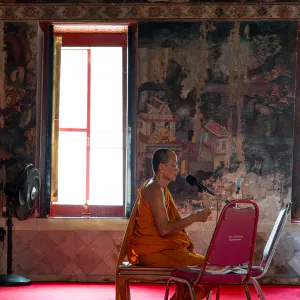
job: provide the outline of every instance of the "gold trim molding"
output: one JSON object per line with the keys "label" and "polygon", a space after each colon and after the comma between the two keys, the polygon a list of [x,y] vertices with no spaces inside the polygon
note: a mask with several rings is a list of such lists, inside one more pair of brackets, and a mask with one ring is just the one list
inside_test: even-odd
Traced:
{"label": "gold trim molding", "polygon": [[35,20],[39,21],[64,22],[88,21],[103,22],[126,22],[148,20],[296,20],[300,19],[300,4],[283,3],[269,4],[256,3],[246,4],[188,4],[184,3],[178,4],[139,4],[131,3],[129,4],[33,4],[4,4],[0,5],[0,20],[11,21],[28,21]]}

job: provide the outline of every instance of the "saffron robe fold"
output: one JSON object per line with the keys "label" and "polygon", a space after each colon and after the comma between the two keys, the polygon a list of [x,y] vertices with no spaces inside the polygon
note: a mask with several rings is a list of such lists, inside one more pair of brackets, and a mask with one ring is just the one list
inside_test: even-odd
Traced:
{"label": "saffron robe fold", "polygon": [[[172,268],[179,267],[184,267],[194,265],[200,265],[204,261],[204,257],[198,254],[193,252],[194,246],[184,230],[178,232],[166,237],[162,237],[158,232],[150,206],[147,200],[144,196],[144,189],[149,180],[143,184],[131,214],[117,262],[117,267],[120,265],[127,254],[128,260],[131,264],[138,264],[151,267],[168,267]],[[165,203],[169,220],[173,221],[181,218],[177,210],[172,195],[166,186],[164,190]],[[117,269],[116,278],[116,300],[120,299],[118,288],[118,269]]]}

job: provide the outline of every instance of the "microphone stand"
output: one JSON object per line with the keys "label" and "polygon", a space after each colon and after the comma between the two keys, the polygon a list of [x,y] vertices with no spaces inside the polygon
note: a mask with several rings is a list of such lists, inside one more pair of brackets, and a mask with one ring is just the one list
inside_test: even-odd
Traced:
{"label": "microphone stand", "polygon": [[[240,199],[239,198],[239,194],[240,188],[237,188],[236,191],[236,200]],[[235,208],[237,209],[238,208],[238,204],[236,202]]]}
{"label": "microphone stand", "polygon": [[[239,195],[241,187],[242,181],[242,177],[240,177],[236,184],[236,200],[240,199],[239,198]],[[235,207],[238,208],[238,204],[236,204]]]}
{"label": "microphone stand", "polygon": [[[216,198],[217,213],[216,220],[216,224],[218,223],[219,213],[219,201],[218,196],[211,191],[207,189],[208,190],[206,190],[201,187],[197,186],[198,188],[198,192],[203,193],[203,191],[206,195],[213,196],[215,198]],[[227,200],[224,200],[228,197],[223,197],[225,198],[221,198],[220,200],[225,202],[227,206],[231,201]]]}
{"label": "microphone stand", "polygon": [[[213,196],[214,198],[219,198],[213,192],[206,188],[201,186],[202,185],[197,185],[198,191],[198,192],[203,193],[203,191],[206,195]],[[236,185],[236,200],[240,199],[239,198],[239,195],[242,181],[242,177],[240,177]],[[219,216],[219,203],[218,199],[216,199],[217,203],[216,205],[217,207],[216,226],[217,225]],[[232,201],[226,200],[225,201],[226,205],[230,203]],[[238,204],[235,204],[235,207],[238,208]],[[226,196],[225,199],[227,198]]]}

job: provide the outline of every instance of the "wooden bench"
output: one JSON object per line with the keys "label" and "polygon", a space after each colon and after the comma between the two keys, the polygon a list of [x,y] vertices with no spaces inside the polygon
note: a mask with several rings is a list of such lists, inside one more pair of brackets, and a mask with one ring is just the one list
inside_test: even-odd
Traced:
{"label": "wooden bench", "polygon": [[120,295],[120,300],[130,300],[130,282],[136,281],[139,282],[167,282],[171,276],[171,272],[173,268],[166,268],[148,267],[144,267],[136,265],[132,265],[128,262],[124,262],[117,267],[119,279],[118,284]]}
{"label": "wooden bench", "polygon": [[[137,205],[135,205],[132,212],[130,219],[131,220],[128,224],[119,254],[116,267],[116,300],[130,300],[130,282],[134,281],[141,282],[167,282],[171,275],[172,268],[142,267],[144,266],[134,265],[130,263],[130,256],[131,250],[131,246],[128,240],[132,233],[134,228],[137,211]],[[129,262],[124,261],[126,256],[128,258]]]}

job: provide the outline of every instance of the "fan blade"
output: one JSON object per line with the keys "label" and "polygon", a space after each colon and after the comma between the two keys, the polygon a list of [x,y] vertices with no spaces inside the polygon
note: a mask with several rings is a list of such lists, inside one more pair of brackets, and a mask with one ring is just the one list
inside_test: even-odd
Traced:
{"label": "fan blade", "polygon": [[41,187],[41,178],[39,170],[32,165],[29,165],[22,171],[18,181],[17,189],[17,193],[15,193],[14,202],[13,201],[15,216],[21,220],[25,220],[32,216],[35,210],[36,205],[36,201],[39,195]]}

